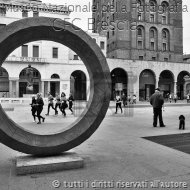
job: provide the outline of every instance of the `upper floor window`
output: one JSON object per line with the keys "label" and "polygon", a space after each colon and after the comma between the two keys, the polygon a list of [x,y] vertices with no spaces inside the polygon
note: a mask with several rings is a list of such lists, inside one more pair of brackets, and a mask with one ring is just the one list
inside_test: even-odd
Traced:
{"label": "upper floor window", "polygon": [[142,49],[143,47],[143,42],[142,41],[138,41],[138,49]]}
{"label": "upper floor window", "polygon": [[22,45],[22,57],[28,57],[28,45]]}
{"label": "upper floor window", "polygon": [[142,36],[142,29],[140,28],[138,28],[138,36]]}
{"label": "upper floor window", "polygon": [[165,43],[163,43],[163,51],[167,51],[167,44]]}
{"label": "upper floor window", "polygon": [[28,17],[28,11],[24,10],[22,12],[22,17],[24,18]]}
{"label": "upper floor window", "polygon": [[79,59],[78,55],[74,55],[74,60],[79,60]]}
{"label": "upper floor window", "polygon": [[52,54],[53,59],[54,58],[58,58],[58,48],[54,47],[52,50],[53,51]]}
{"label": "upper floor window", "polygon": [[150,30],[150,38],[154,38],[155,37],[155,33],[154,30]]}
{"label": "upper floor window", "polygon": [[39,57],[39,46],[35,46],[34,44],[33,49],[33,57]]}
{"label": "upper floor window", "polygon": [[103,51],[105,48],[105,43],[106,42],[102,41],[100,43],[100,47]]}
{"label": "upper floor window", "polygon": [[167,33],[164,29],[162,32],[162,38],[166,39],[167,37]]}
{"label": "upper floor window", "polygon": [[166,20],[166,16],[162,16],[162,24],[167,24]]}
{"label": "upper floor window", "polygon": [[39,17],[39,12],[35,11],[34,13],[33,11],[33,17]]}
{"label": "upper floor window", "polygon": [[0,16],[5,16],[6,14],[6,8],[0,7]]}
{"label": "upper floor window", "polygon": [[155,18],[154,14],[150,14],[150,22],[155,22]]}

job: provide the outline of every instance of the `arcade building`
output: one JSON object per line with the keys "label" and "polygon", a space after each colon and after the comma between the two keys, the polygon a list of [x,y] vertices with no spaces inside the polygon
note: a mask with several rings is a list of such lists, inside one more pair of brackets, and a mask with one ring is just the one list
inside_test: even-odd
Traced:
{"label": "arcade building", "polygon": [[[94,20],[93,33],[88,33],[99,46],[106,57],[110,69],[110,73],[112,81],[112,100],[114,99],[116,92],[123,93],[127,95],[136,95],[138,100],[143,101],[147,101],[154,92],[155,87],[160,87],[165,96],[169,93],[178,95],[179,99],[184,99],[190,91],[190,62],[183,60],[183,37],[182,12],[172,13],[168,11],[158,12],[154,10],[157,5],[162,5],[165,11],[171,4],[177,2],[172,0],[137,0],[136,7],[142,7],[146,2],[150,4],[151,8],[149,12],[144,12],[139,8],[134,9],[134,4],[132,0],[118,0],[117,6],[125,4],[128,9],[127,13],[111,12],[102,12],[97,10],[92,16]],[[0,68],[0,98],[26,98],[39,92],[46,98],[47,92],[51,92],[54,97],[56,93],[66,92],[67,96],[71,92],[76,100],[88,100],[90,85],[88,73],[83,63],[78,55],[67,47],[55,42],[45,41],[36,41],[23,45],[12,52],[7,58]],[[1,34],[1,28],[12,22],[22,18],[44,16],[62,19],[69,18],[70,12],[61,8],[56,12],[49,6],[40,1],[20,0],[11,0],[13,1],[0,0],[0,36]],[[135,23],[135,29],[131,30],[120,30],[116,26],[114,29],[108,26],[109,30],[102,29],[100,21],[105,21],[110,24],[110,19],[114,24],[127,18],[132,18]],[[27,85],[27,76],[26,71],[30,64],[33,70],[33,90],[28,92]],[[93,0],[94,5],[100,6],[105,5],[114,5],[116,0]],[[11,5],[16,11],[6,8]],[[29,10],[28,5],[35,7]]]}

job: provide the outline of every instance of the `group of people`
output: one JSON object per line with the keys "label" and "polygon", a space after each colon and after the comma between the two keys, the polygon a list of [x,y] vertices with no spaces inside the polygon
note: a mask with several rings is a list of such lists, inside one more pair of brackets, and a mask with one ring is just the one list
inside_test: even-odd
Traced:
{"label": "group of people", "polygon": [[123,102],[123,107],[124,107],[128,104],[136,104],[136,98],[137,100],[135,93],[133,96],[129,95],[127,97],[125,93],[123,93],[121,97],[119,94],[120,93],[117,93],[115,98],[116,104],[116,110],[115,114],[117,114],[118,106],[121,110],[121,114],[123,112],[122,108],[122,104]]}
{"label": "group of people", "polygon": [[[57,93],[56,92],[55,102],[56,100],[55,107],[54,106],[54,99],[50,92],[48,92],[48,107],[46,116],[48,116],[50,111],[50,107],[55,111],[55,115],[58,115],[58,111],[57,108],[59,108],[62,114],[62,115],[66,116],[66,114],[65,110],[68,106],[71,113],[72,115],[73,113],[73,108],[72,110],[73,104],[74,99],[72,95],[73,94],[70,94],[68,99],[67,100],[66,95],[63,91],[61,94],[61,96]],[[31,108],[33,119],[34,117],[34,122],[36,122],[36,116],[38,119],[38,123],[36,124],[41,124],[41,118],[43,123],[45,121],[45,117],[42,117],[41,115],[42,109],[43,111],[44,102],[42,97],[40,93],[38,93],[36,97],[34,95],[32,98]]]}
{"label": "group of people", "polygon": [[173,99],[176,104],[178,99],[177,93],[176,95],[175,93],[172,97],[172,94],[168,93],[167,95],[167,99],[169,99],[170,104],[172,101]]}

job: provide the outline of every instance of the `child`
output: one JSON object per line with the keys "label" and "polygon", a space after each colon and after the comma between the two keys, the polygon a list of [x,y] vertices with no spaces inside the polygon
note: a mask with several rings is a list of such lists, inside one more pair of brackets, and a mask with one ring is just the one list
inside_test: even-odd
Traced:
{"label": "child", "polygon": [[185,130],[185,117],[182,115],[180,115],[179,118],[179,131],[181,129]]}

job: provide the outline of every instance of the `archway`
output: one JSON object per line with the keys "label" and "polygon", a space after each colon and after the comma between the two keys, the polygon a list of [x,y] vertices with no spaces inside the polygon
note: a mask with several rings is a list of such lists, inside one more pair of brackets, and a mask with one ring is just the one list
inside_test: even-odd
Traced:
{"label": "archway", "polygon": [[123,92],[124,93],[125,93],[127,97],[127,87],[128,79],[127,74],[125,70],[121,68],[117,68],[113,69],[111,73],[112,85],[112,95],[111,97],[113,101],[116,95],[116,91],[117,93],[118,91],[121,96]]}
{"label": "archway", "polygon": [[40,72],[36,69],[32,67],[33,83],[33,88],[29,89],[30,88],[27,88],[28,81],[27,83],[27,68],[23,69],[20,73],[19,78],[19,97],[29,96],[27,95],[32,94],[37,94],[39,92],[40,88],[41,77]]}
{"label": "archway", "polygon": [[155,89],[156,80],[155,75],[155,73],[151,70],[147,69],[142,71],[139,77],[139,99],[140,101],[149,100],[150,96],[154,93]]}
{"label": "archway", "polygon": [[0,67],[0,97],[9,97],[9,76],[7,71],[2,67]]}
{"label": "archway", "polygon": [[162,71],[159,78],[159,81],[158,85],[162,92],[163,92],[163,95],[166,99],[167,95],[168,94],[173,94],[174,92],[174,76],[172,72],[168,70],[163,70],[165,71]]}
{"label": "archway", "polygon": [[79,70],[74,71],[71,75],[70,82],[71,85],[70,86],[70,91],[73,95],[75,100],[86,100],[86,93],[87,95],[86,88],[86,76],[84,72]]}
{"label": "archway", "polygon": [[55,97],[57,92],[59,95],[60,93],[60,78],[58,74],[52,74],[51,77],[50,88],[50,92],[53,97]]}
{"label": "archway", "polygon": [[190,73],[186,71],[181,71],[178,76],[177,79],[177,94],[178,98],[182,100],[188,93],[186,90],[185,84],[186,80],[186,78],[189,78],[190,77]]}
{"label": "archway", "polygon": [[54,41],[62,44],[70,48],[78,54],[84,63],[88,71],[90,79],[90,96],[87,105],[80,118],[69,126],[67,130],[61,130],[56,133],[45,135],[34,134],[24,129],[10,119],[9,118],[0,105],[0,142],[13,149],[27,154],[40,155],[54,155],[71,149],[79,145],[91,136],[99,126],[104,118],[108,109],[111,95],[111,84],[110,71],[106,59],[98,45],[84,31],[68,22],[55,18],[39,17],[37,18],[26,18],[12,23],[1,29],[0,42],[0,67],[10,53],[23,44],[31,42],[31,41],[46,40]]}

